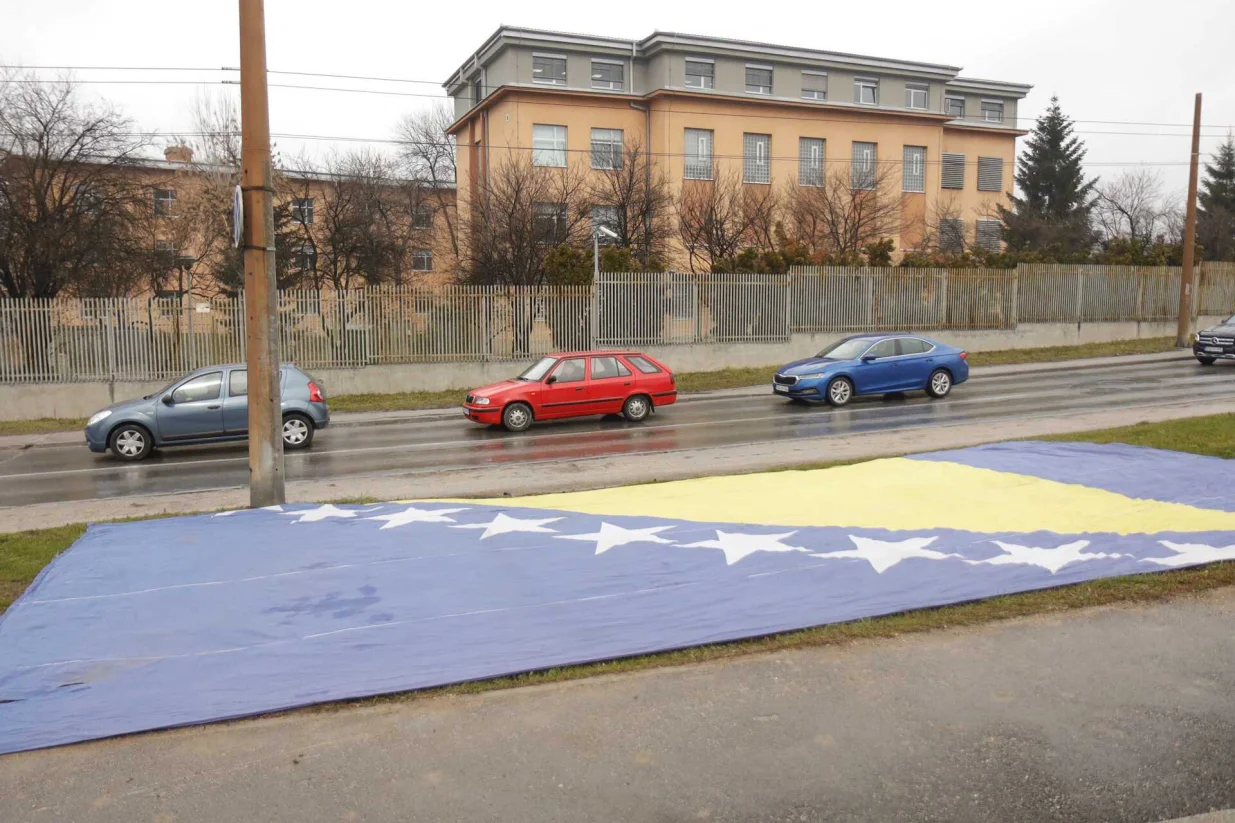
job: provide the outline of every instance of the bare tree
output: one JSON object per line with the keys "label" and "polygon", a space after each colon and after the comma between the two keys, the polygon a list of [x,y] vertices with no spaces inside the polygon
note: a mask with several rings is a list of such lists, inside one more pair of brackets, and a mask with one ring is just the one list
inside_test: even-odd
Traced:
{"label": "bare tree", "polygon": [[447,102],[405,116],[396,128],[401,174],[413,184],[418,202],[434,208],[435,220],[440,219],[446,230],[451,249],[456,259],[459,254],[459,235],[455,205],[455,187],[457,180],[456,142],[446,131],[455,118]]}
{"label": "bare tree", "polygon": [[463,259],[468,278],[474,283],[526,286],[538,286],[547,283],[546,262],[553,250],[563,247],[582,249],[589,243],[592,200],[590,195],[586,170],[577,162],[558,167],[534,165],[529,153],[511,152],[498,158],[492,170],[477,181],[463,248]]}
{"label": "bare tree", "polygon": [[1163,197],[1161,179],[1157,172],[1144,168],[1126,172],[1115,179],[1098,182],[1094,218],[1106,244],[1118,237],[1130,241],[1144,253],[1170,228],[1170,205]]}
{"label": "bare tree", "polygon": [[71,80],[45,83],[13,82],[32,78],[17,75],[0,77],[0,290],[9,297],[53,297],[66,290],[89,295],[125,294],[142,267],[134,264],[135,231],[134,218],[146,202],[146,193],[131,171],[149,141],[134,134],[134,123],[109,106],[83,102]]}
{"label": "bare tree", "polygon": [[621,247],[628,248],[645,269],[651,264],[665,261],[672,233],[670,222],[673,200],[666,178],[655,160],[638,141],[624,144],[620,155],[605,157],[602,164],[611,168],[593,172],[589,184],[590,198],[607,227],[619,237],[614,243]]}
{"label": "bare tree", "polygon": [[743,247],[750,244],[753,220],[759,215],[750,202],[739,171],[735,169],[722,170],[714,168],[711,180],[684,180],[675,205],[680,241],[687,255],[691,272],[710,271],[727,266]]}
{"label": "bare tree", "polygon": [[839,258],[848,256],[856,258],[869,245],[898,233],[901,228],[901,201],[898,189],[899,179],[895,165],[887,163],[877,163],[862,171],[838,165],[826,171],[819,186],[789,185],[786,192],[787,209],[792,216],[795,238],[813,253]]}

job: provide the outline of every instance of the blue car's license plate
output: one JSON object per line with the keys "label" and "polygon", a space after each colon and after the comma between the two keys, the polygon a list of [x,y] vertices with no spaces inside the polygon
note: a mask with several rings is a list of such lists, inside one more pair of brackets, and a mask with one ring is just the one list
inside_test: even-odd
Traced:
{"label": "blue car's license plate", "polygon": [[774,384],[774,391],[784,393],[788,393],[788,388],[785,386],[777,384]]}

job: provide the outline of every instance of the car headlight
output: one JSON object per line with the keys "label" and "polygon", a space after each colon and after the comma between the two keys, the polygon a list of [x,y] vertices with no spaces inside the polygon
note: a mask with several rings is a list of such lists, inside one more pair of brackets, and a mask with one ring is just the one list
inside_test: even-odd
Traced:
{"label": "car headlight", "polygon": [[821,379],[827,376],[826,373],[812,373],[814,374],[800,375],[798,380],[808,380]]}
{"label": "car headlight", "polygon": [[92,426],[100,422],[108,417],[113,413],[109,410],[104,410],[94,414],[94,415],[89,418],[87,426]]}
{"label": "car headlight", "polygon": [[477,397],[472,400],[475,405],[482,406],[490,405],[491,399],[487,397]]}

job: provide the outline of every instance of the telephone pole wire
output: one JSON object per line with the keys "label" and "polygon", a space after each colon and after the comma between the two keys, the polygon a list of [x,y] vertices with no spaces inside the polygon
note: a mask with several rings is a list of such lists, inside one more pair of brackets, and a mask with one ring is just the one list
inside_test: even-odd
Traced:
{"label": "telephone pole wire", "polygon": [[263,0],[239,0],[242,167],[244,295],[246,318],[246,357],[248,377],[248,413],[250,506],[259,507],[285,503],[284,470],[277,321],[272,171],[270,140]]}
{"label": "telephone pole wire", "polygon": [[1176,346],[1187,347],[1191,345],[1193,306],[1194,308],[1194,260],[1197,214],[1198,185],[1202,100],[1202,93],[1196,93],[1190,164],[1190,171],[1182,255],[1182,269]]}

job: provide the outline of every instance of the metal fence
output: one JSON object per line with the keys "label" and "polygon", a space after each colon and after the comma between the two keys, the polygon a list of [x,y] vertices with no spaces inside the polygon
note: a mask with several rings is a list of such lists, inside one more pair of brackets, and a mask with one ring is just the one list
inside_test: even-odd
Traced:
{"label": "metal fence", "polygon": [[[1180,273],[1176,268],[1033,265],[1007,271],[798,267],[789,275],[642,273],[602,274],[594,286],[547,289],[486,287],[381,288],[344,292],[282,292],[278,299],[280,358],[314,369],[361,367],[374,364],[522,360],[553,351],[704,343],[785,341],[794,333],[821,333],[889,329],[932,330],[1013,329],[1020,323],[1060,322],[1163,321],[1176,316]],[[244,296],[203,300],[114,298],[109,299],[0,300],[0,383],[167,380],[203,364],[244,360]],[[1195,298],[1200,315],[1235,312],[1235,264],[1207,264],[1200,268]]]}

